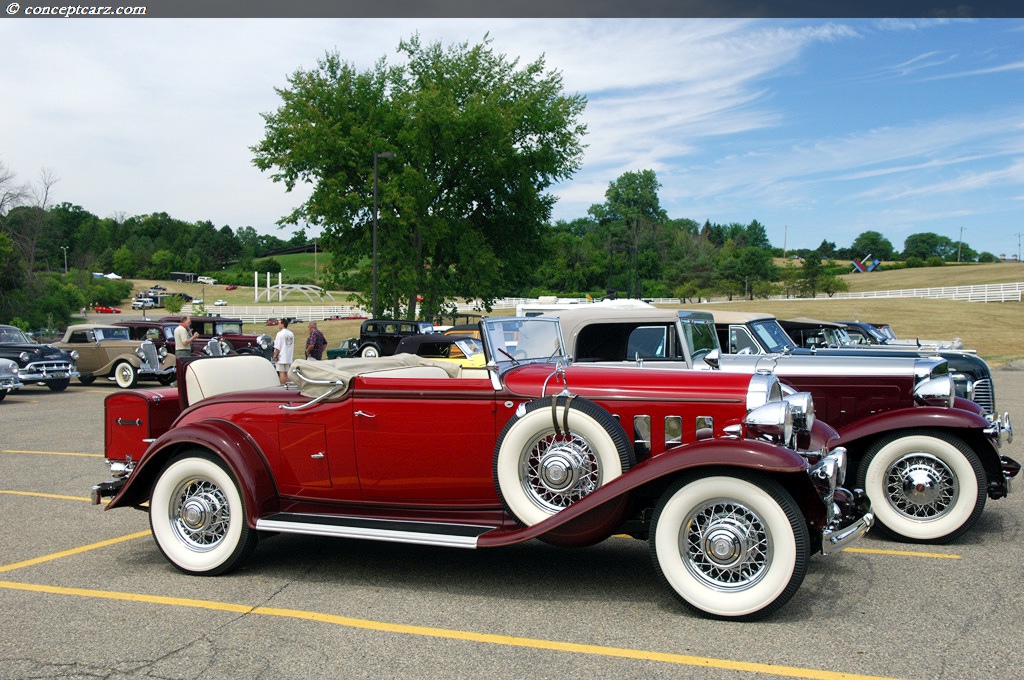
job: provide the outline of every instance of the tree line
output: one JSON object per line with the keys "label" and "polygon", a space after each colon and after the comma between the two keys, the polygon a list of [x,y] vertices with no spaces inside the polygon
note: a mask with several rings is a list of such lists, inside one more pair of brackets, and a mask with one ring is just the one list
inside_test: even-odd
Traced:
{"label": "tree line", "polygon": [[277,223],[294,234],[287,241],[252,228],[181,221],[165,213],[100,218],[81,206],[53,202],[55,177],[45,171],[36,184],[23,184],[0,163],[0,321],[15,319],[30,325],[60,325],[86,302],[116,303],[117,288],[91,278],[91,271],[115,272],[124,277],[166,278],[171,271],[193,271],[244,285],[254,271],[279,271],[270,253],[308,244],[307,226],[317,232],[318,249],[333,256],[319,285],[354,292],[366,308],[379,299],[378,314],[431,318],[450,310],[457,300],[481,299],[485,305],[504,296],[570,295],[699,298],[715,295],[746,296],[832,294],[844,286],[838,275],[850,271],[848,261],[868,255],[889,262],[902,256],[907,267],[958,261],[996,261],[995,257],[929,232],[908,237],[901,253],[879,231],[865,231],[846,248],[824,239],[817,249],[783,250],[772,245],[761,222],[722,224],[668,216],[657,197],[661,186],[653,169],[624,173],[610,182],[604,200],[573,221],[552,221],[552,184],[570,179],[581,164],[587,127],[580,121],[587,97],[563,92],[561,73],[547,68],[543,58],[527,64],[493,51],[489,37],[478,44],[423,44],[417,35],[398,44],[402,64],[392,65],[384,58],[363,72],[331,51],[313,69],[295,71],[278,91],[282,105],[264,115],[265,138],[252,147],[253,164],[289,190],[302,183],[313,188],[308,198]]}

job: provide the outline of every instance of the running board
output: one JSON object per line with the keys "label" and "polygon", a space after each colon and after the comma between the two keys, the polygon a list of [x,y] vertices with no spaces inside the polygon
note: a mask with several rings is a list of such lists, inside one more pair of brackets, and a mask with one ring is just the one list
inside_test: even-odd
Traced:
{"label": "running board", "polygon": [[339,516],[293,513],[278,513],[256,521],[256,529],[264,531],[343,538],[350,538],[471,549],[477,548],[478,537],[497,528],[489,526],[378,519],[348,516]]}

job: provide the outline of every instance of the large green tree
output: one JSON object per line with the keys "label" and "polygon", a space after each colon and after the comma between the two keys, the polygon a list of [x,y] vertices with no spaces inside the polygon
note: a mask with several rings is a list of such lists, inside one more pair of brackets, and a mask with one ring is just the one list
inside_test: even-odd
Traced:
{"label": "large green tree", "polygon": [[865,231],[856,237],[851,246],[852,255],[857,259],[871,255],[873,259],[886,260],[892,260],[895,254],[895,250],[891,242],[879,232],[875,231]]}
{"label": "large green tree", "polygon": [[378,283],[383,312],[415,311],[418,295],[423,296],[422,316],[431,316],[453,300],[479,297],[488,301],[525,282],[539,251],[526,245],[538,243],[555,199],[545,191],[555,182],[569,178],[580,165],[585,127],[578,120],[587,102],[582,95],[565,95],[560,73],[546,70],[543,58],[524,65],[492,50],[489,37],[479,45],[425,45],[415,36],[398,44],[405,63],[391,66],[383,59],[364,72],[330,52],[312,70],[297,70],[278,91],[283,105],[265,116],[265,138],[253,148],[255,165],[291,190],[301,183],[312,185],[311,196],[279,221],[283,225],[320,225],[323,241],[342,280],[370,291],[374,186],[378,186],[379,212]]}

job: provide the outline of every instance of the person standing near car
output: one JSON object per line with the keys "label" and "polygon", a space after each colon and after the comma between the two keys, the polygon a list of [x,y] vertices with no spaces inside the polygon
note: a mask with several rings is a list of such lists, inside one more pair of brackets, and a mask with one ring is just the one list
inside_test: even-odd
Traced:
{"label": "person standing near car", "polygon": [[192,351],[191,344],[199,334],[193,331],[190,335],[191,327],[191,320],[190,316],[184,316],[174,331],[175,355],[176,358],[186,358],[192,355]]}
{"label": "person standing near car", "polygon": [[322,360],[323,352],[328,342],[322,332],[318,329],[316,321],[309,321],[309,334],[305,348],[305,358],[319,361]]}
{"label": "person standing near car", "polygon": [[276,365],[281,384],[286,384],[288,381],[288,371],[293,360],[294,352],[294,333],[288,329],[289,319],[281,318],[278,323],[279,331],[275,337],[274,346],[273,360]]}

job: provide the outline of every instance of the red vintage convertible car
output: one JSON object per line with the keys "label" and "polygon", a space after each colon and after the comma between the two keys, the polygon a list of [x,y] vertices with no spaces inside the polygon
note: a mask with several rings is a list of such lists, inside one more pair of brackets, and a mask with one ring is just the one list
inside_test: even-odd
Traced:
{"label": "red vintage convertible car", "polygon": [[388,357],[294,362],[290,375],[296,384],[281,386],[270,363],[255,356],[187,359],[179,364],[178,389],[139,390],[108,396],[105,405],[105,453],[115,477],[93,487],[94,502],[113,495],[108,507],[146,507],[157,546],[171,563],[187,574],[213,575],[229,571],[251,555],[259,538],[275,533],[294,533],[471,548],[506,546],[535,538],[563,546],[586,546],[621,533],[648,541],[657,572],[689,609],[712,617],[751,620],[778,609],[800,587],[811,553],[831,554],[861,537],[874,521],[864,493],[844,489],[845,451],[836,445],[835,431],[814,418],[812,400],[805,393],[783,398],[779,381],[771,374],[690,373],[573,365],[566,361],[557,319],[484,319],[480,330],[489,360],[486,368],[469,368],[405,354]]}

